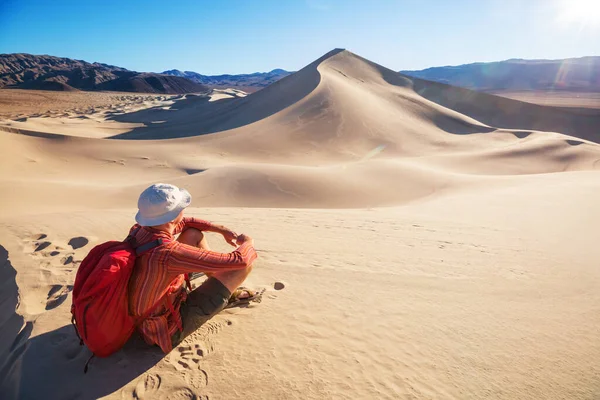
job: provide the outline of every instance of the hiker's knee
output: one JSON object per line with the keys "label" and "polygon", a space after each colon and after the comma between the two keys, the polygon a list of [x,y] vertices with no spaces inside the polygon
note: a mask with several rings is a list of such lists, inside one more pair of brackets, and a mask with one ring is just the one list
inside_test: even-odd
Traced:
{"label": "hiker's knee", "polygon": [[250,274],[252,272],[253,268],[253,264],[248,265],[245,269],[246,275]]}
{"label": "hiker's knee", "polygon": [[252,270],[253,266],[249,265],[243,269],[233,270],[221,272],[214,273],[213,276],[218,278],[221,279],[227,279],[227,280],[231,279],[236,280],[242,278],[240,279],[245,279],[245,277],[249,275]]}
{"label": "hiker's knee", "polygon": [[180,235],[177,240],[182,243],[197,247],[198,247],[205,238],[203,232],[197,229],[193,228],[188,228],[183,231]]}
{"label": "hiker's knee", "polygon": [[252,264],[243,269],[229,271],[217,272],[213,274],[213,277],[217,279],[222,283],[232,292],[243,282],[252,270]]}

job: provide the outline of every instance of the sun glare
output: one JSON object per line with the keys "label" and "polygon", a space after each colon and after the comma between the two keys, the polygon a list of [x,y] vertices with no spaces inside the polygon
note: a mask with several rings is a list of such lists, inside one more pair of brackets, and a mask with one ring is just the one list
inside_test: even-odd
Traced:
{"label": "sun glare", "polygon": [[600,0],[560,0],[558,10],[558,21],[566,25],[578,25],[582,28],[588,28],[592,27],[596,28],[600,27]]}

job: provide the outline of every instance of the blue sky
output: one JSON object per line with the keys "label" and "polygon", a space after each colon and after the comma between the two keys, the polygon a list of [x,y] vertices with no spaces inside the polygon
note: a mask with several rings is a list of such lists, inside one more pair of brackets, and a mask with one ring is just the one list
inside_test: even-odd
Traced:
{"label": "blue sky", "polygon": [[246,73],[280,68],[297,70],[334,48],[342,47],[394,70],[501,60],[512,58],[545,59],[600,55],[600,17],[588,17],[600,13],[599,0],[368,0],[364,1],[314,0],[261,1],[257,0],[179,1],[128,0],[78,1],[56,0],[0,0],[0,53],[20,52],[52,55],[112,64],[139,71],[160,72],[167,69],[191,70],[205,74]]}

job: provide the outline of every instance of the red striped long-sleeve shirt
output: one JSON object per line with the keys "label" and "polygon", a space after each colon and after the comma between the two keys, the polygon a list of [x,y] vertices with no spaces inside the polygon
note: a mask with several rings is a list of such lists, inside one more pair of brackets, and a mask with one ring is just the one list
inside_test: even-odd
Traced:
{"label": "red striped long-sleeve shirt", "polygon": [[[180,305],[185,299],[185,274],[192,272],[213,272],[244,269],[257,258],[256,252],[250,243],[245,243],[229,254],[204,250],[178,242],[173,237],[187,228],[195,228],[204,232],[212,226],[210,222],[186,216],[175,229],[172,235],[168,232],[148,227],[140,227],[135,236],[138,246],[162,238],[166,244],[144,254],[137,258],[136,265],[129,282],[129,295],[130,311],[132,315],[138,317],[142,316],[152,308],[156,307],[137,329],[148,344],[157,344],[166,354],[172,350],[171,337],[181,325]],[[168,295],[163,303],[156,306],[164,295]],[[135,225],[131,228],[130,233],[139,226]]]}

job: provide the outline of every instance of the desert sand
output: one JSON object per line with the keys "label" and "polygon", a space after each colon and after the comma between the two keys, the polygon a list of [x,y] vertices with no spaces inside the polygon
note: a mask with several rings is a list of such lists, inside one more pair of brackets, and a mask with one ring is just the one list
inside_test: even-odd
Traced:
{"label": "desert sand", "polygon": [[[218,91],[210,95],[161,96],[61,93],[65,100],[40,101],[30,112],[22,100],[0,119],[0,285],[0,391],[2,398],[227,399],[592,399],[600,397],[600,246],[600,149],[596,116],[577,114],[411,79],[345,51],[334,50],[301,70],[248,97],[235,91]],[[224,311],[166,356],[135,338],[125,348],[109,358],[93,360],[86,375],[82,368],[91,353],[80,345],[70,322],[71,290],[78,264],[94,245],[125,236],[133,222],[138,194],[148,185],[163,181],[187,188],[194,198],[187,214],[217,222],[254,237],[259,256],[247,285],[267,289],[262,303]],[[215,249],[230,251],[218,236],[208,236]],[[84,108],[72,96],[89,96]]]}
{"label": "desert sand", "polygon": [[535,104],[563,107],[600,110],[600,93],[596,92],[555,91],[535,91],[531,90],[527,91],[501,90],[496,91],[491,91],[492,94]]}

